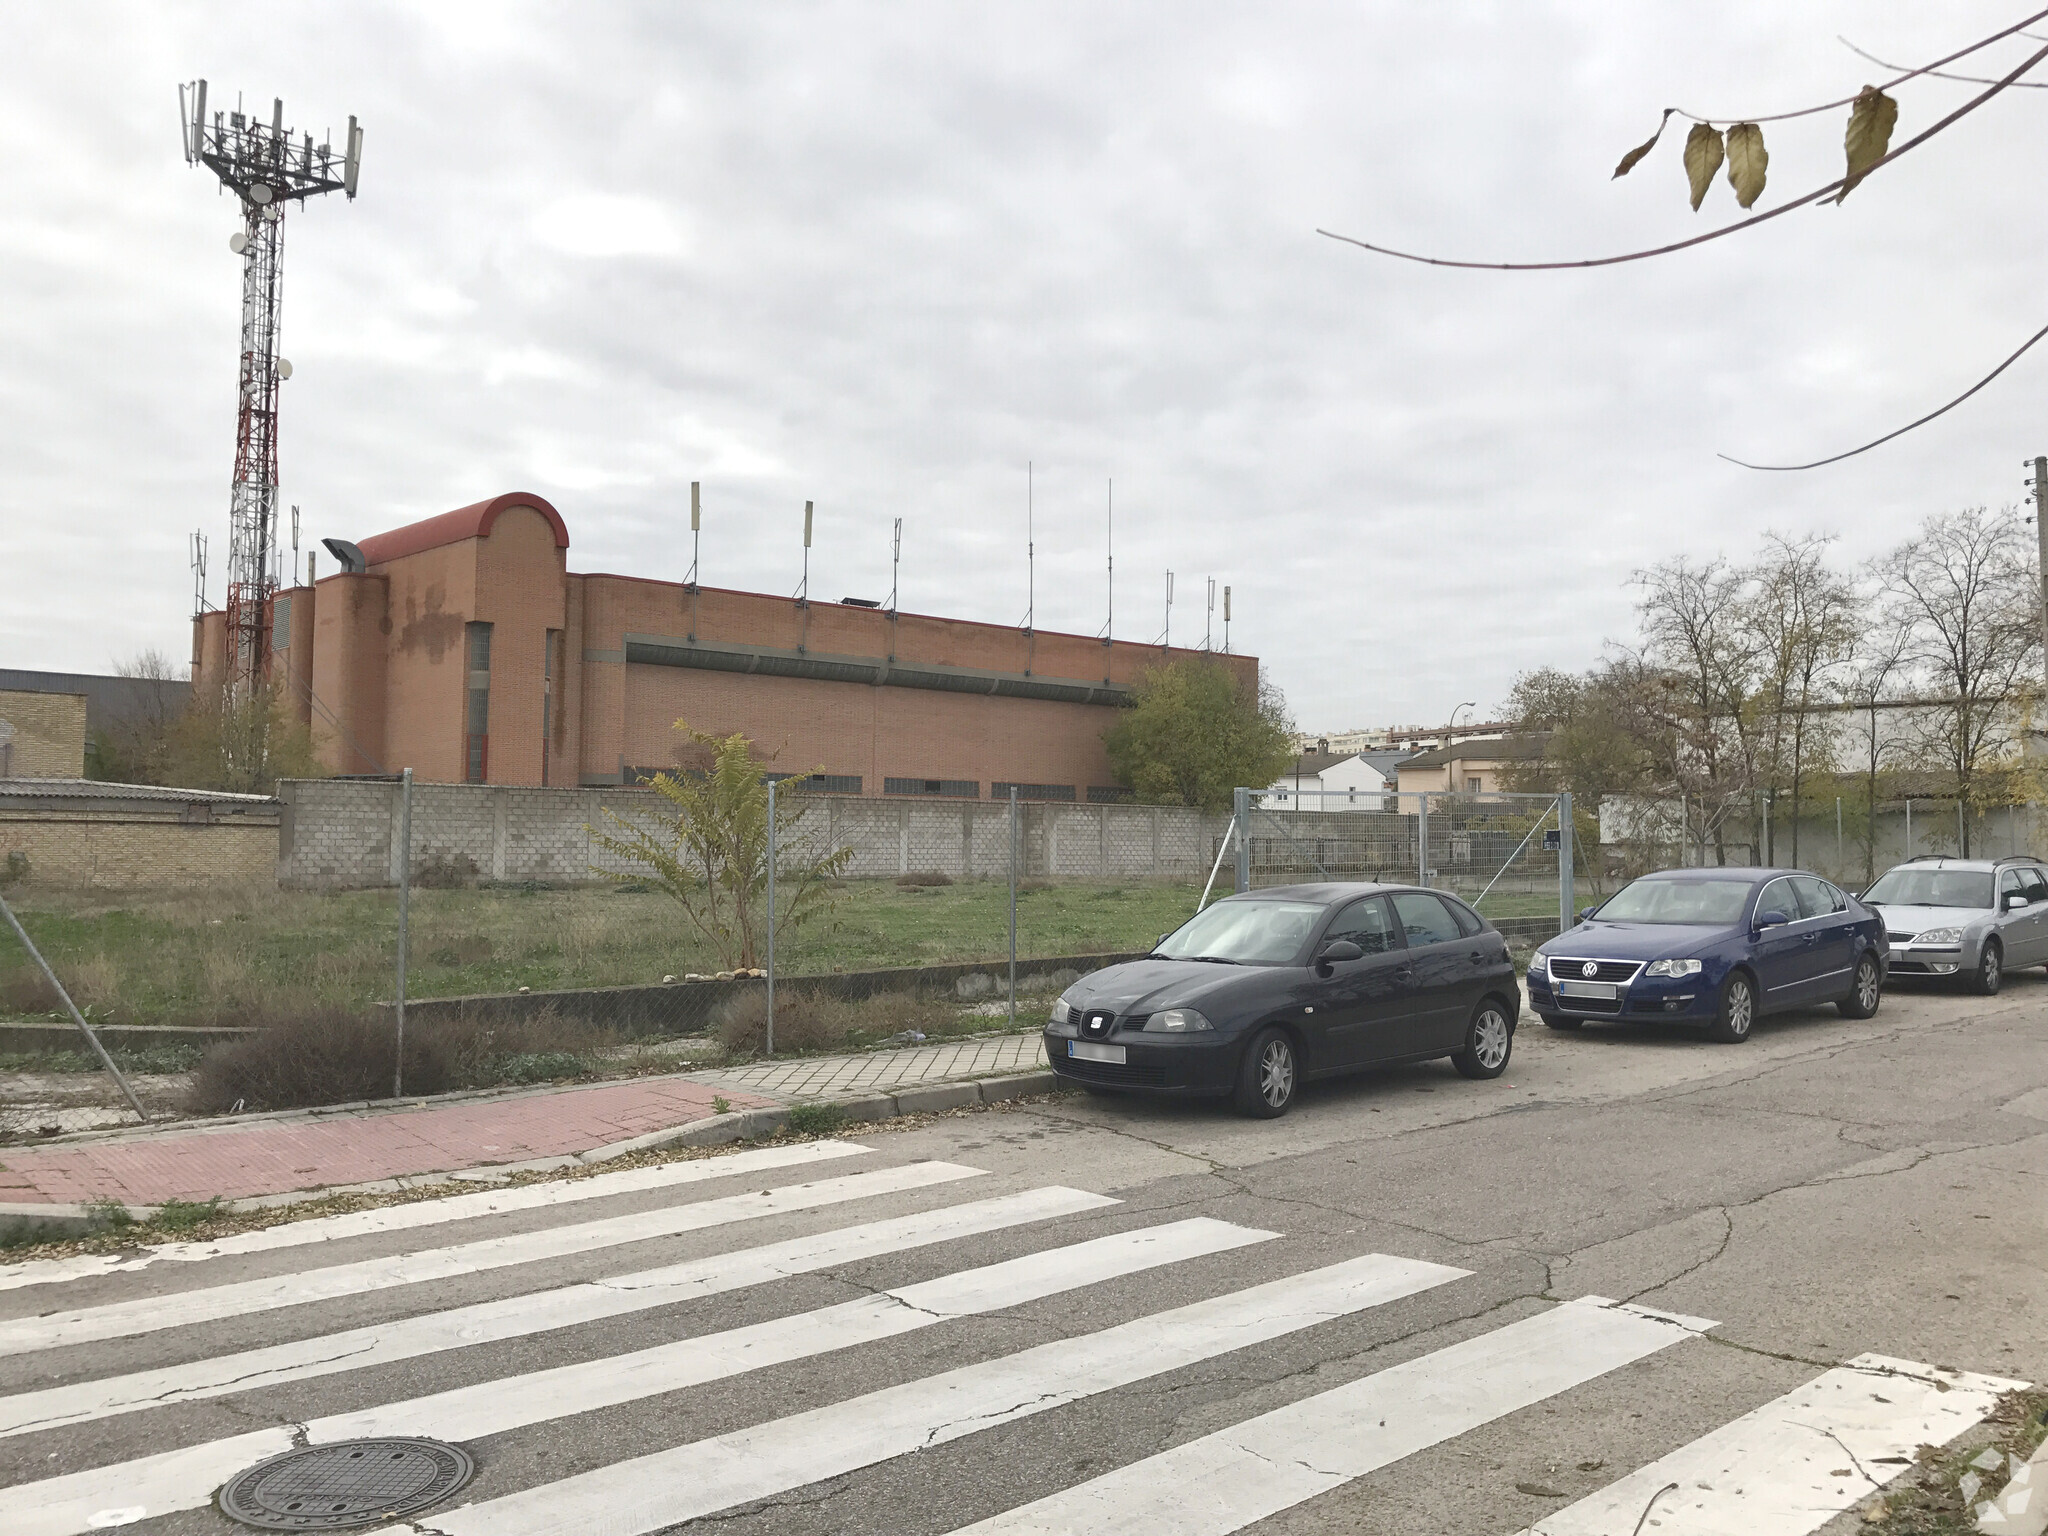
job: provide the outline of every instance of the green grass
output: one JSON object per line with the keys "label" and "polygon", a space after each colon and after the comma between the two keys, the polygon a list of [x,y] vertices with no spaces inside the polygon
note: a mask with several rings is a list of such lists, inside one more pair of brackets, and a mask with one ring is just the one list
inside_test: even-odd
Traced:
{"label": "green grass", "polygon": [[[258,891],[109,897],[98,893],[22,893],[16,904],[23,923],[81,1006],[92,1006],[96,1021],[135,1024],[257,1023],[285,1008],[325,1004],[363,1005],[393,996],[396,956],[396,897],[391,891],[328,893]],[[407,994],[416,998],[660,982],[663,976],[715,972],[718,957],[686,927],[675,905],[657,892],[603,888],[414,890]],[[962,882],[946,887],[899,887],[892,881],[847,882],[833,909],[782,946],[777,970],[792,975],[999,959],[1007,955],[1009,896],[1005,883]],[[1145,948],[1192,913],[1199,888],[1132,882],[1125,885],[1054,885],[1019,893],[1018,953],[1026,958]],[[26,955],[10,940],[0,941],[0,1017],[52,1016]]]}
{"label": "green grass", "polygon": [[[77,1001],[99,1021],[132,1024],[260,1023],[290,1009],[332,1004],[359,1007],[393,996],[396,958],[396,894],[392,890],[334,893],[250,890],[191,894],[21,893],[18,913]],[[591,887],[414,890],[407,993],[414,998],[655,983],[665,976],[715,972],[719,960],[659,892]],[[1008,952],[1009,890],[1002,882],[964,881],[945,886],[899,886],[893,881],[854,881],[840,888],[834,908],[781,946],[777,969],[785,975],[1001,960]],[[1200,891],[1195,885],[1028,882],[1017,898],[1018,954],[1030,958],[1144,949],[1191,915]],[[0,940],[0,1017],[54,1016],[25,955],[9,940]],[[1492,917],[1555,915],[1555,893],[1494,892],[1480,910]],[[181,1069],[191,1064],[138,1051],[121,1060],[138,1071]]]}

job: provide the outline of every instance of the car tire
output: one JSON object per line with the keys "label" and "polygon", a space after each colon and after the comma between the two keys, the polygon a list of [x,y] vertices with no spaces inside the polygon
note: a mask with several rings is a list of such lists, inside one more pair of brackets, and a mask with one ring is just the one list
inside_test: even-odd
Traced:
{"label": "car tire", "polygon": [[1996,938],[1987,938],[1984,942],[1977,967],[1969,979],[1969,989],[1978,996],[1990,996],[1998,993],[2002,985],[2002,946]]}
{"label": "car tire", "polygon": [[1292,1039],[1285,1031],[1270,1025],[1256,1033],[1242,1057],[1232,1104],[1241,1114],[1258,1118],[1278,1118],[1291,1107],[1299,1082],[1299,1062]]}
{"label": "car tire", "polygon": [[1468,1025],[1464,1046],[1452,1055],[1451,1060],[1459,1073],[1469,1079],[1489,1079],[1498,1077],[1506,1068],[1512,1052],[1513,1027],[1505,1008],[1491,998],[1480,1003]]}
{"label": "car tire", "polygon": [[1582,1018],[1568,1016],[1547,1012],[1539,1012],[1538,1017],[1545,1026],[1553,1030],[1572,1031],[1580,1029],[1585,1022]]}
{"label": "car tire", "polygon": [[1730,973],[1723,985],[1716,1017],[1708,1029],[1708,1037],[1720,1043],[1739,1044],[1749,1039],[1755,1021],[1757,1004],[1754,983],[1745,972],[1737,970]]}
{"label": "car tire", "polygon": [[1882,995],[1882,971],[1874,955],[1866,952],[1856,965],[1851,991],[1836,1003],[1842,1017],[1858,1020],[1867,1019],[1878,1013]]}

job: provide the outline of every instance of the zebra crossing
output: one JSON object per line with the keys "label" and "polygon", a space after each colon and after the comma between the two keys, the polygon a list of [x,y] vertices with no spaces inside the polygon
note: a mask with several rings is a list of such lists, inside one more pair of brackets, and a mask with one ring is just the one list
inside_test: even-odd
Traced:
{"label": "zebra crossing", "polygon": [[[1112,1196],[1050,1183],[984,1194],[985,1170],[942,1161],[884,1163],[870,1147],[830,1140],[337,1217],[105,1261],[58,1260],[17,1281],[0,1334],[12,1372],[0,1397],[0,1507],[12,1536],[72,1536],[208,1509],[224,1481],[296,1446],[414,1435],[468,1446],[479,1478],[445,1505],[380,1529],[379,1536],[518,1536],[595,1531],[630,1536],[676,1528],[964,1441],[1059,1416],[1110,1394],[1153,1391],[1172,1374],[1338,1333],[1394,1306],[1454,1298],[1469,1270],[1378,1252],[1292,1263],[1286,1233],[1200,1216],[1128,1212]],[[959,1526],[950,1536],[1223,1536],[1278,1517],[1423,1452],[1655,1357],[1691,1358],[1719,1323],[1588,1296],[1540,1308],[1275,1407],[1261,1403],[1155,1449]],[[1799,1536],[1855,1504],[1906,1465],[1919,1445],[1953,1440],[2018,1383],[1869,1354],[1856,1358],[1669,1451],[1523,1529],[1519,1536],[1599,1536],[1632,1532],[1652,1508],[1659,1536]],[[961,1363],[654,1449],[638,1444],[563,1476],[494,1477],[492,1450],[542,1443],[598,1416],[731,1389],[755,1373],[886,1352],[940,1329],[949,1340],[1021,1308],[1104,1294],[1136,1300],[1136,1313],[1031,1344],[999,1329],[962,1347]],[[882,1259],[919,1276],[811,1308],[776,1305],[777,1288]],[[99,1447],[84,1469],[36,1476],[66,1432],[94,1423]],[[335,1377],[341,1411],[294,1418],[278,1396]],[[315,1261],[280,1273],[211,1280],[206,1265],[295,1253]],[[495,1274],[511,1294],[449,1306],[439,1282]],[[721,1327],[692,1324],[692,1305],[723,1295],[762,1313]],[[407,1233],[407,1253],[325,1261],[330,1248]],[[686,1238],[715,1250],[649,1266],[636,1246]],[[165,1417],[216,1399],[233,1409],[234,1433],[208,1434],[205,1419]],[[560,1223],[475,1235],[468,1223],[554,1210]],[[544,1364],[507,1370],[492,1345],[547,1342]],[[269,1343],[215,1348],[220,1325],[252,1319]],[[579,1220],[579,1203],[653,1196],[646,1208]],[[106,1370],[132,1344],[179,1358],[133,1370]],[[147,1295],[104,1295],[149,1269],[173,1286]],[[396,1315],[326,1327],[328,1310],[369,1305]],[[753,1242],[748,1225],[779,1221],[813,1229]],[[453,1384],[413,1391],[438,1366],[457,1367]],[[597,1278],[555,1277],[572,1256]]]}

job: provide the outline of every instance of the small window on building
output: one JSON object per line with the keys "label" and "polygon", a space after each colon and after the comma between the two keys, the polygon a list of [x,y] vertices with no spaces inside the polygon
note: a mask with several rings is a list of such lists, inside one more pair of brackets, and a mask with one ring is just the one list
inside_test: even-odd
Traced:
{"label": "small window on building", "polygon": [[980,798],[980,781],[966,781],[901,777],[885,777],[885,794],[891,796],[930,796],[960,798]]}
{"label": "small window on building", "polygon": [[[792,792],[801,793],[842,794],[858,795],[862,792],[863,778],[859,775],[841,775],[813,772],[791,786]],[[764,775],[766,779],[779,785],[800,777],[797,773],[771,772]]]}
{"label": "small window on building", "polygon": [[467,676],[467,699],[465,729],[465,779],[472,783],[487,783],[488,762],[489,698],[492,624],[473,621],[466,626]]}
{"label": "small window on building", "polygon": [[1001,782],[991,785],[991,798],[1007,801],[1011,789],[1015,787],[1017,799],[1021,801],[1051,801],[1072,802],[1077,799],[1074,786],[1069,784],[1034,784]]}
{"label": "small window on building", "polygon": [[1482,778],[1477,775],[1470,775],[1466,777],[1465,786],[1467,792],[1473,794],[1482,793]]}
{"label": "small window on building", "polygon": [[1089,803],[1127,803],[1134,800],[1134,792],[1122,786],[1088,786],[1085,797]]}

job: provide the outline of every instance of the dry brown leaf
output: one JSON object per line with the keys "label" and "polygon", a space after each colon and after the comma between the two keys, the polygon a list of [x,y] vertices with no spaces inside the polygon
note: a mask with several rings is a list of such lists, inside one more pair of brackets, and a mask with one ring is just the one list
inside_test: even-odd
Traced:
{"label": "dry brown leaf", "polygon": [[1696,213],[1724,159],[1724,147],[1721,133],[1707,123],[1697,123],[1691,128],[1685,144],[1684,161],[1690,185],[1691,206]]}
{"label": "dry brown leaf", "polygon": [[1655,147],[1674,109],[1666,108],[1658,128],[1648,140],[1626,153],[1618,164],[1611,179],[1616,179],[1627,174]]}
{"label": "dry brown leaf", "polygon": [[1760,127],[1754,123],[1738,123],[1728,128],[1725,139],[1729,181],[1741,208],[1749,210],[1765,188],[1768,157]]}
{"label": "dry brown leaf", "polygon": [[1854,100],[1845,134],[1847,172],[1843,187],[1834,201],[1841,202],[1884,157],[1897,119],[1897,102],[1873,86],[1865,86]]}

